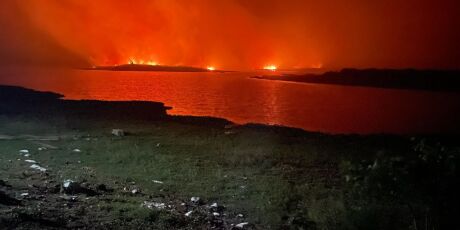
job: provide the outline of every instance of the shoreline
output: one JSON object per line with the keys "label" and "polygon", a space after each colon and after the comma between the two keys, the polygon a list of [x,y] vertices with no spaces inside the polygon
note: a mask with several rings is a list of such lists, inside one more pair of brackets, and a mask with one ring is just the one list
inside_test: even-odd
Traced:
{"label": "shoreline", "polygon": [[[20,229],[52,229],[131,228],[137,227],[159,229],[238,229],[297,228],[312,229],[345,226],[349,228],[363,227],[368,221],[368,213],[380,213],[375,223],[383,227],[394,223],[407,227],[413,223],[412,215],[402,215],[408,212],[407,206],[381,199],[391,195],[373,187],[383,183],[389,187],[412,191],[421,199],[412,200],[401,194],[405,201],[417,208],[416,222],[424,221],[426,208],[431,206],[424,196],[446,206],[434,214],[445,222],[456,221],[450,215],[456,195],[434,197],[426,187],[416,187],[429,183],[430,187],[442,189],[438,192],[453,191],[458,177],[444,164],[456,166],[460,155],[459,135],[404,136],[398,135],[332,135],[291,128],[256,124],[236,125],[224,119],[217,118],[167,115],[165,104],[152,102],[111,102],[84,100],[78,101],[60,99],[63,95],[47,92],[39,92],[19,87],[0,86],[0,205],[0,225]],[[411,183],[389,183],[386,175],[393,175]],[[369,201],[374,195],[382,202],[376,205]],[[408,168],[409,178],[405,172],[400,173],[400,168]],[[420,178],[414,165],[423,170]],[[437,159],[426,164],[425,157]],[[361,209],[353,208],[364,203]]]}

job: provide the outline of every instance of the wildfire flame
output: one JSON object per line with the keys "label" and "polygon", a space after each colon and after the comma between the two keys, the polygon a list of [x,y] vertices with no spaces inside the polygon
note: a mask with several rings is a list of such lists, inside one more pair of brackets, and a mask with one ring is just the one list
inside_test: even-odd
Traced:
{"label": "wildfire flame", "polygon": [[207,70],[212,71],[216,70],[215,69],[215,67],[211,66],[209,66],[208,65]]}
{"label": "wildfire flame", "polygon": [[277,70],[277,66],[273,65],[268,65],[270,66],[266,66],[263,68],[264,70],[275,71]]}
{"label": "wildfire flame", "polygon": [[154,66],[158,65],[158,63],[154,61],[148,60],[150,61],[145,61],[141,59],[139,60],[134,58],[130,58],[128,62],[128,63],[133,65],[134,64],[146,65],[150,65]]}

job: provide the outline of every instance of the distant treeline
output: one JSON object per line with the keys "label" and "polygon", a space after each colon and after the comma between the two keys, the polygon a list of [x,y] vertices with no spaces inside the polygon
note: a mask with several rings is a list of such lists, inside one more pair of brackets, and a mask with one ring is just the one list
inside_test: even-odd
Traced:
{"label": "distant treeline", "polygon": [[293,75],[273,76],[262,76],[254,77],[260,79],[277,80],[299,82],[325,84],[331,84],[355,86],[377,87],[382,88],[409,89],[414,89],[440,91],[460,91],[460,71],[448,70],[426,70],[404,69],[400,70],[394,69],[344,69],[340,71],[333,71],[320,74]]}

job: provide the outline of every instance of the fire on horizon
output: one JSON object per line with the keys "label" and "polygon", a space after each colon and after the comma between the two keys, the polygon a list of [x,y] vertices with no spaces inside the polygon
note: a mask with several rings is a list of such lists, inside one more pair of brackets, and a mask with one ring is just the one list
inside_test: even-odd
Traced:
{"label": "fire on horizon", "polygon": [[277,0],[154,0],[120,1],[110,0],[67,0],[63,1],[45,0],[17,1],[0,2],[0,24],[4,36],[0,37],[0,62],[55,63],[70,65],[118,65],[125,64],[193,66],[210,69],[265,69],[270,70],[296,68],[339,68],[343,67],[414,68],[460,68],[460,4],[457,0],[425,1],[409,0],[369,1],[365,0],[347,1]]}

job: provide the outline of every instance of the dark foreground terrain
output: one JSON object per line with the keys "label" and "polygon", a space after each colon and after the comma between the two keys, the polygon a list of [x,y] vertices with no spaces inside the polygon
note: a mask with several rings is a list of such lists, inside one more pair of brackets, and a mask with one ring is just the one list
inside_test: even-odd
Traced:
{"label": "dark foreground terrain", "polygon": [[394,69],[344,69],[340,71],[331,71],[320,74],[292,75],[273,76],[257,76],[253,78],[260,79],[273,80],[288,81],[304,83],[329,84],[340,85],[373,87],[382,88],[405,89],[413,89],[437,91],[449,91],[460,92],[460,71],[436,70]]}
{"label": "dark foreground terrain", "polygon": [[458,229],[459,193],[460,142],[457,136],[329,135],[288,128],[257,125],[236,125],[222,119],[168,116],[162,103],[142,102],[64,101],[57,94],[38,92],[18,87],[0,86],[0,228],[5,229],[423,229]]}

